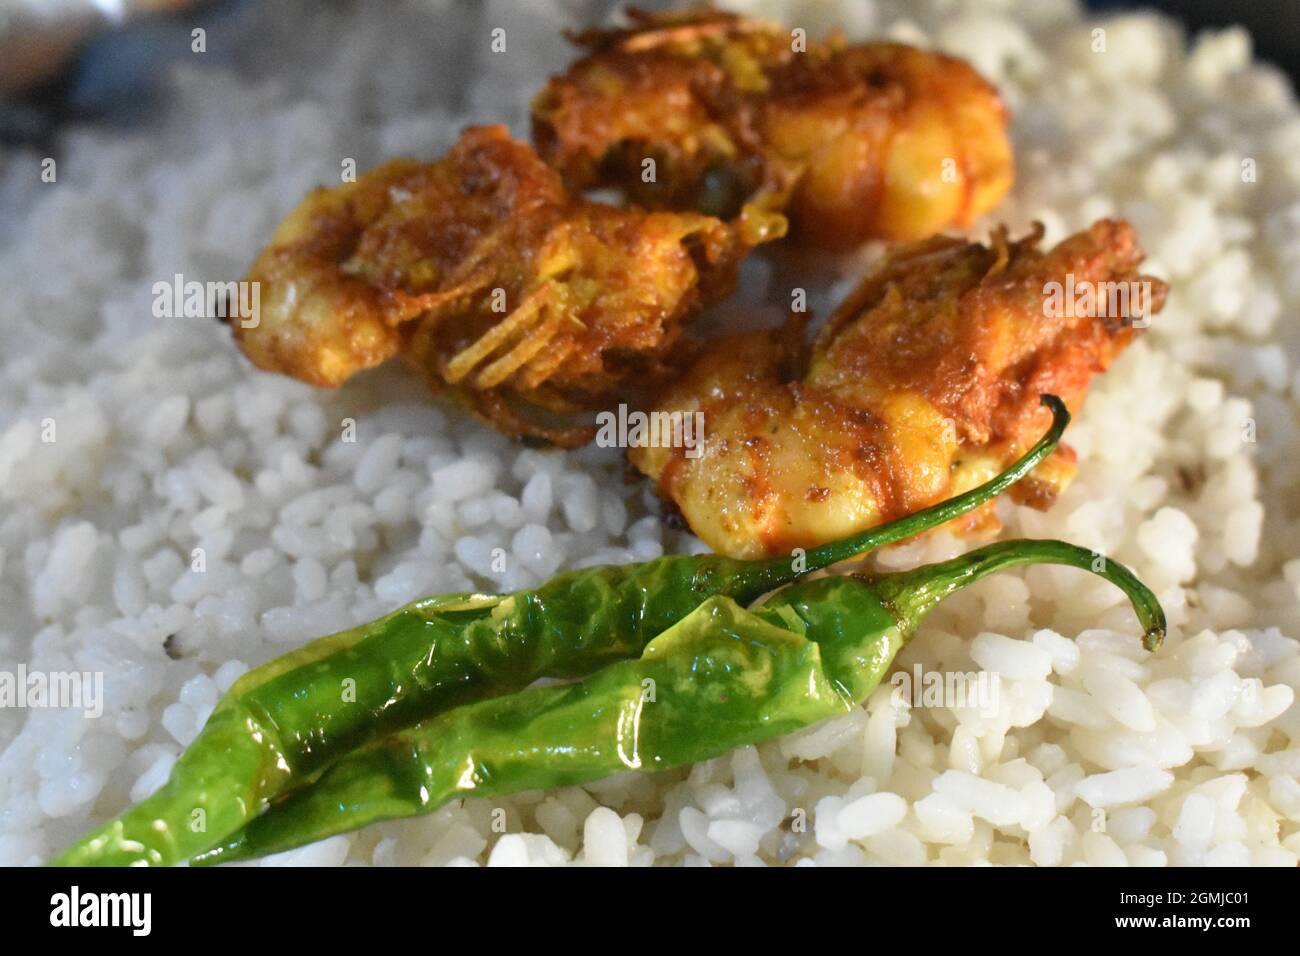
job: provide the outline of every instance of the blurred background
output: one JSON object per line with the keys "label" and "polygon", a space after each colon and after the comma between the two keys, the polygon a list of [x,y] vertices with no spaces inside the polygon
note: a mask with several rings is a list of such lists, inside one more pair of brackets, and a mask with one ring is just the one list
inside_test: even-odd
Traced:
{"label": "blurred background", "polygon": [[[145,121],[158,93],[160,79],[169,63],[189,56],[193,29],[217,30],[252,5],[276,0],[0,0],[0,143],[42,147],[64,123],[74,120],[130,125]],[[1088,5],[1099,10],[1152,7],[1181,19],[1191,35],[1202,29],[1241,23],[1251,32],[1258,55],[1283,68],[1300,86],[1300,0],[1090,0]],[[624,0],[573,0],[573,23],[597,20],[626,5]],[[637,0],[636,5],[647,9],[673,6],[672,0]],[[463,6],[470,17],[480,0],[451,0],[452,7]],[[366,5],[381,16],[385,0],[367,0]],[[321,0],[325,3],[346,3],[350,0]]]}

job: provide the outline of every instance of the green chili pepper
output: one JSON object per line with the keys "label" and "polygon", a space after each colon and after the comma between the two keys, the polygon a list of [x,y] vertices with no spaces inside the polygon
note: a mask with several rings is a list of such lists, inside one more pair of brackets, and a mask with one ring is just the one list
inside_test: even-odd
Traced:
{"label": "green chili pepper", "polygon": [[616,663],[572,685],[533,688],[451,710],[336,762],[316,783],[293,793],[234,837],[194,861],[206,865],[282,851],[380,820],[424,814],[453,799],[584,784],[624,770],[657,771],[713,757],[736,747],[761,742],[850,710],[874,691],[926,613],[947,595],[994,571],[1016,564],[1057,563],[1090,570],[1117,585],[1130,598],[1144,631],[1144,646],[1153,651],[1164,637],[1165,618],[1156,598],[1125,567],[1058,540],[999,542],[944,562],[893,575],[828,577],[792,585],[755,610],[746,611],[730,597],[714,596],[649,643],[638,659]]}
{"label": "green chili pepper", "polygon": [[205,850],[262,813],[273,798],[315,777],[342,754],[453,707],[524,688],[540,677],[578,677],[641,652],[646,643],[715,594],[729,596],[744,605],[798,577],[929,530],[986,503],[1023,477],[1054,450],[1070,418],[1064,404],[1052,395],[1042,397],[1055,416],[1051,429],[1028,453],[995,479],[952,499],[852,537],[809,550],[805,555],[744,562],[715,555],[666,557],[641,564],[600,567],[565,573],[534,589],[503,595],[460,593],[416,601],[378,620],[326,637],[251,671],[232,686],[158,792],[74,844],[54,862],[63,865],[169,865]]}

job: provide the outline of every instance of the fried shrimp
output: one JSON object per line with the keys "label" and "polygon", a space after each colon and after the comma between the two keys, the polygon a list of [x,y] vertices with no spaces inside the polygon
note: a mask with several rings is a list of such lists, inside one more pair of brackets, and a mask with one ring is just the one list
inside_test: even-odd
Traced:
{"label": "fried shrimp", "polygon": [[533,105],[533,136],[544,159],[560,171],[571,189],[618,186],[637,202],[650,208],[693,209],[730,217],[748,200],[754,208],[786,211],[801,238],[825,247],[847,246],[871,238],[902,240],[924,238],[952,225],[964,225],[996,204],[1010,188],[1014,170],[1005,109],[995,89],[962,60],[890,42],[850,46],[835,38],[823,43],[802,42],[780,26],[713,11],[657,15],[634,11],[632,29],[584,32],[573,38],[587,54],[538,93]]}
{"label": "fried shrimp", "polygon": [[588,431],[536,419],[532,412],[568,412],[595,406],[625,379],[652,380],[661,373],[686,321],[704,305],[729,292],[738,262],[753,244],[780,233],[785,221],[773,216],[734,227],[709,216],[614,207],[573,197],[527,145],[511,139],[503,126],[470,128],[444,158],[434,163],[395,160],[342,187],[315,190],[280,226],[250,269],[247,279],[260,283],[261,309],[256,327],[235,329],[240,345],[255,365],[325,386],[337,386],[354,374],[399,354],[451,389],[502,431],[572,445],[588,440]]}
{"label": "fried shrimp", "polygon": [[[704,439],[699,449],[641,447],[630,450],[631,459],[712,549],[738,558],[770,555],[818,545],[908,513],[980,484],[1032,444],[1051,418],[1039,396],[1053,393],[1077,409],[1094,374],[1104,371],[1135,335],[1135,325],[1162,307],[1166,285],[1136,271],[1143,255],[1127,222],[1102,220],[1044,253],[1038,247],[1042,228],[1015,242],[999,229],[988,246],[942,237],[900,248],[860,284],[817,334],[806,360],[784,330],[723,338],[707,347],[683,378],[664,391],[654,411],[662,415],[703,413]],[[1062,448],[1011,492],[1019,500],[1045,510],[1074,475],[1074,453]],[[984,511],[979,527],[997,526],[991,510]]]}

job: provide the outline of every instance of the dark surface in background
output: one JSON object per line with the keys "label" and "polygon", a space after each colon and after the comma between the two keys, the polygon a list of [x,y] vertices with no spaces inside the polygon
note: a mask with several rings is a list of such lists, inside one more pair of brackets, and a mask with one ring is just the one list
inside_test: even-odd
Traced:
{"label": "dark surface in background", "polygon": [[[92,40],[60,79],[11,102],[0,100],[0,143],[24,143],[51,150],[60,125],[75,120],[92,120],[125,126],[145,123],[156,105],[158,78],[170,63],[189,56],[189,33],[195,26],[210,30],[240,13],[242,7],[271,0],[207,0],[195,8],[130,24]],[[1201,29],[1240,24],[1250,29],[1257,54],[1283,68],[1300,89],[1300,0],[1092,0],[1088,5],[1100,11],[1153,7],[1181,20],[1191,36]],[[593,0],[597,14],[627,5],[622,0]],[[648,8],[671,6],[671,0],[637,0],[636,5]],[[472,9],[479,0],[454,0]],[[383,6],[378,0],[366,0],[378,12]],[[207,55],[220,58],[215,50]]]}
{"label": "dark surface in background", "polygon": [[75,120],[98,120],[127,126],[140,120],[155,106],[158,88],[157,78],[169,64],[189,54],[189,32],[198,26],[209,30],[220,20],[235,15],[237,8],[255,0],[208,0],[189,10],[153,16],[110,31],[90,41],[57,80],[29,91],[19,99],[7,101],[0,97],[0,144],[27,143],[50,152],[53,139],[60,125]]}
{"label": "dark surface in background", "polygon": [[1099,11],[1146,7],[1160,10],[1182,21],[1191,33],[1208,28],[1221,28],[1236,24],[1244,26],[1251,32],[1257,56],[1275,63],[1290,75],[1295,86],[1300,89],[1300,0],[1148,0],[1138,3],[1113,0],[1091,0],[1088,5]]}

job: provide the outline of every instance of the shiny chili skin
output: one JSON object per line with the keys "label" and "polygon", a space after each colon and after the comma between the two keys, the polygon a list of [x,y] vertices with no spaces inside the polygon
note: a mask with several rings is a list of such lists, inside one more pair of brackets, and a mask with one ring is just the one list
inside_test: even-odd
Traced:
{"label": "shiny chili skin", "polygon": [[738,746],[762,742],[852,709],[874,691],[927,612],[946,596],[988,574],[1016,564],[1057,563],[1092,571],[1120,587],[1129,597],[1144,631],[1144,646],[1154,651],[1164,636],[1165,618],[1156,598],[1125,567],[1062,541],[1001,541],[952,560],[893,575],[828,577],[793,584],[754,610],[746,610],[729,597],[714,596],[649,643],[638,659],[617,662],[572,685],[538,687],[454,709],[339,760],[317,782],[293,793],[239,833],[195,860],[206,865],[282,851],[380,820],[426,814],[452,799],[585,784],[624,770],[657,771],[715,757]]}

